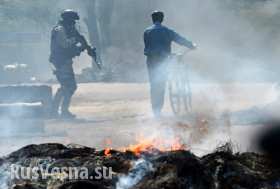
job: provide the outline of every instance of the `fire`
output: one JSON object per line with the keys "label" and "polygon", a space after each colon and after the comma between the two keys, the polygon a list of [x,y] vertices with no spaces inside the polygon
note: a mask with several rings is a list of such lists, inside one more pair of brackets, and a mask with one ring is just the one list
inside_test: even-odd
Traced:
{"label": "fire", "polygon": [[111,156],[111,151],[113,149],[108,147],[112,145],[112,141],[109,139],[105,139],[105,142],[106,148],[104,152],[104,155],[107,156]]}
{"label": "fire", "polygon": [[146,140],[144,140],[139,143],[134,145],[130,145],[129,147],[124,150],[126,151],[130,151],[136,154],[136,155],[140,155],[142,153],[140,152],[151,151],[154,149],[155,149],[155,148],[152,141]]}
{"label": "fire", "polygon": [[111,151],[112,149],[110,148],[106,148],[104,152],[104,155],[107,156],[111,156]]}
{"label": "fire", "polygon": [[185,150],[186,149],[186,145],[182,144],[180,140],[180,138],[176,138],[172,146],[171,147],[171,151]]}
{"label": "fire", "polygon": [[178,137],[174,139],[166,139],[166,140],[158,138],[150,139],[140,139],[137,144],[133,145],[131,145],[127,148],[125,148],[125,151],[130,151],[137,155],[139,155],[144,152],[150,152],[157,151],[157,150],[162,152],[166,151],[170,151],[185,150],[186,148],[187,147],[183,144],[182,143],[179,137]]}
{"label": "fire", "polygon": [[[164,139],[160,138],[146,138],[142,136],[141,136],[136,139],[137,143],[132,145],[127,146],[129,147],[120,148],[119,151],[125,152],[128,151],[132,152],[136,155],[139,156],[140,154],[145,152],[152,153],[156,151],[165,152],[163,151],[168,151],[187,150],[186,145],[183,144],[179,137],[173,138],[168,138]],[[104,152],[104,155],[107,156],[111,156],[111,154],[112,148],[107,147]],[[112,143],[111,141],[107,139],[106,142],[108,147],[108,143]]]}

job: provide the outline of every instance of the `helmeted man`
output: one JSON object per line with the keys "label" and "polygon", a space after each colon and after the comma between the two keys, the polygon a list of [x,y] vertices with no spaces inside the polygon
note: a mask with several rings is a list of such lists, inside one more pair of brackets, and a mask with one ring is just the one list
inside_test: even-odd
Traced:
{"label": "helmeted man", "polygon": [[54,73],[61,87],[57,90],[53,102],[53,116],[59,116],[58,111],[61,106],[61,117],[66,118],[74,118],[75,116],[69,110],[71,99],[73,95],[77,88],[75,77],[72,64],[73,64],[73,58],[80,55],[82,51],[86,50],[86,42],[84,38],[77,30],[75,26],[77,20],[79,20],[79,16],[78,13],[72,10],[64,10],[61,15],[62,20],[59,21],[57,25],[53,29],[51,35],[51,50],[50,61],[53,65],[55,69]]}
{"label": "helmeted man", "polygon": [[167,79],[167,60],[171,53],[171,49],[172,41],[180,45],[187,47],[191,49],[195,49],[196,45],[190,41],[186,39],[174,31],[163,25],[162,24],[164,17],[164,13],[160,11],[154,11],[151,16],[152,16],[153,25],[145,30],[144,35],[144,42],[145,46],[144,53],[147,57],[147,65],[150,83],[151,102],[154,115],[159,116],[163,107],[164,101],[165,91]]}

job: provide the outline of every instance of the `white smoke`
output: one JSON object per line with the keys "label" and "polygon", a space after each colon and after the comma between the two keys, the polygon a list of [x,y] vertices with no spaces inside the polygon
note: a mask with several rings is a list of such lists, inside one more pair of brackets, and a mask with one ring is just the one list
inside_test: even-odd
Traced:
{"label": "white smoke", "polygon": [[9,167],[10,169],[10,166],[6,164],[5,164],[1,166],[0,167],[0,188],[3,189],[7,189],[9,188],[8,185],[11,177]]}
{"label": "white smoke", "polygon": [[145,160],[146,159],[140,159],[133,163],[134,164],[128,175],[126,175],[120,176],[119,180],[116,185],[116,189],[129,189],[136,185],[147,173],[152,171],[153,170],[153,166],[150,162]]}

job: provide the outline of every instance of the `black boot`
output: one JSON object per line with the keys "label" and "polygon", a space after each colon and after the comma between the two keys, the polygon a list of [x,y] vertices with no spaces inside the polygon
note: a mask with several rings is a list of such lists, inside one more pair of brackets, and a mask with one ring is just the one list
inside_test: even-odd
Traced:
{"label": "black boot", "polygon": [[66,94],[64,97],[62,104],[61,111],[61,118],[69,119],[73,119],[77,116],[73,114],[69,111],[69,107],[71,102],[72,94]]}
{"label": "black boot", "polygon": [[76,117],[76,115],[71,113],[71,112],[67,110],[68,111],[64,111],[62,112],[60,117],[63,119],[75,119]]}

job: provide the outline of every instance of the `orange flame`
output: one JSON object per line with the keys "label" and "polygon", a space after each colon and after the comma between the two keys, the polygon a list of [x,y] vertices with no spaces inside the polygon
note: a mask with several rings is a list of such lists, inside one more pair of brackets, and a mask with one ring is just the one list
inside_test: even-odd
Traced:
{"label": "orange flame", "polygon": [[109,139],[105,139],[105,145],[107,146],[104,152],[104,155],[107,156],[111,156],[111,152],[112,148],[107,147],[112,145],[112,141]]}
{"label": "orange flame", "polygon": [[153,144],[152,141],[146,140],[144,140],[139,143],[134,145],[130,145],[129,147],[124,150],[126,151],[130,151],[137,155],[139,155],[143,152],[148,151],[152,151],[154,147],[153,148]]}
{"label": "orange flame", "polygon": [[179,137],[176,138],[171,140],[165,140],[156,138],[154,139],[142,139],[137,143],[139,144],[131,145],[124,150],[126,151],[130,151],[134,153],[135,155],[139,155],[144,152],[152,152],[157,150],[162,152],[166,151],[170,151],[185,150],[186,148],[186,146],[181,142]]}
{"label": "orange flame", "polygon": [[104,155],[107,156],[111,156],[111,150],[113,149],[107,148],[106,148],[104,152]]}
{"label": "orange flame", "polygon": [[[138,156],[145,152],[152,153],[156,151],[162,152],[169,151],[185,150],[187,149],[186,147],[182,142],[179,137],[169,139],[153,138],[146,138],[142,136],[139,136],[137,140],[137,144],[131,145],[130,146],[119,149],[119,151],[125,152],[128,151],[132,152],[136,155]],[[107,156],[111,156],[111,154],[112,148],[107,147],[104,152],[104,155]],[[107,146],[112,143],[109,139],[106,139]]]}

